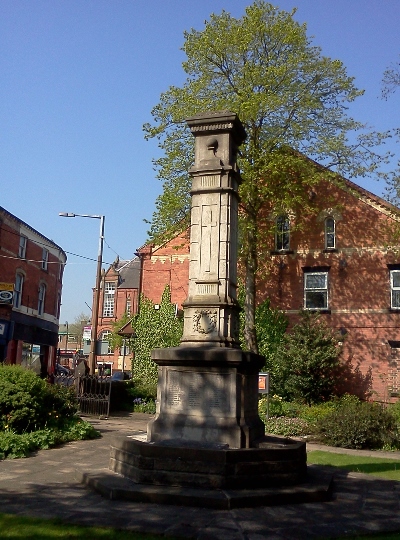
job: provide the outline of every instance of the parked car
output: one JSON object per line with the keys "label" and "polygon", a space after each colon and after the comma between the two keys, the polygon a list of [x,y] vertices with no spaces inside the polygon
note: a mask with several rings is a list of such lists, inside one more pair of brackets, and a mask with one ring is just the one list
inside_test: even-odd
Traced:
{"label": "parked car", "polygon": [[71,374],[71,373],[70,369],[60,364],[56,363],[55,370],[55,374],[58,375],[62,375],[67,376]]}
{"label": "parked car", "polygon": [[117,381],[123,381],[131,379],[131,377],[129,373],[127,372],[123,372],[117,371],[112,374],[111,379],[112,382]]}

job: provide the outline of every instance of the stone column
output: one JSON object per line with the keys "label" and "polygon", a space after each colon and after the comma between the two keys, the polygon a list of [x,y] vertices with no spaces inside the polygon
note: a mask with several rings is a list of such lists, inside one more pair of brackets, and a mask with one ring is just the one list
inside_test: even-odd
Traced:
{"label": "stone column", "polygon": [[198,443],[204,445],[227,445],[232,448],[248,448],[264,434],[264,425],[258,415],[258,373],[265,361],[261,356],[244,352],[240,349],[238,338],[237,270],[237,249],[238,189],[240,177],[236,162],[237,150],[246,137],[244,128],[235,114],[226,111],[198,115],[187,120],[195,140],[195,161],[190,173],[193,179],[192,188],[191,235],[188,297],[184,304],[184,330],[180,347],[153,350],[152,357],[159,367],[157,396],[158,406],[156,417],[148,426],[148,442],[158,442],[168,440],[177,445]]}
{"label": "stone column", "polygon": [[211,345],[225,347],[239,347],[238,337],[237,271],[238,187],[241,179],[236,164],[237,147],[244,141],[246,135],[242,125],[235,114],[227,113],[207,113],[188,119],[187,122],[195,139],[195,163],[190,172],[192,179],[192,196],[189,279],[188,297],[184,304],[184,329],[182,344],[193,345]]}

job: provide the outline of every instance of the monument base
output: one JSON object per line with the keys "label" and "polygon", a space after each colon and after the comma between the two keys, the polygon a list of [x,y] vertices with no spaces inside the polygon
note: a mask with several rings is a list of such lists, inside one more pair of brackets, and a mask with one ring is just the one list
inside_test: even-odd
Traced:
{"label": "monument base", "polygon": [[171,439],[178,440],[197,441],[201,443],[215,443],[228,445],[230,449],[237,448],[252,448],[255,442],[264,435],[264,425],[258,414],[258,374],[264,363],[264,357],[237,349],[201,346],[182,346],[168,349],[157,349],[152,352],[152,359],[159,365],[159,374],[157,390],[157,406],[156,417],[148,426],[148,442],[165,441]]}
{"label": "monument base", "polygon": [[233,449],[215,444],[202,444],[195,441],[171,440],[154,443],[148,443],[126,438],[116,438],[111,445],[110,464],[111,470],[138,483],[147,484],[218,489],[251,489],[263,487],[272,487],[298,484],[306,480],[306,443],[275,437],[264,437],[259,443],[259,448],[245,449]]}
{"label": "monument base", "polygon": [[232,450],[211,445],[202,445],[192,441],[169,441],[162,443],[148,443],[128,438],[119,437],[112,440],[109,471],[105,469],[79,474],[79,480],[107,498],[172,505],[195,506],[225,510],[238,508],[329,501],[332,493],[332,475],[319,468],[306,466],[306,443],[278,437],[264,437],[260,443],[260,448]]}

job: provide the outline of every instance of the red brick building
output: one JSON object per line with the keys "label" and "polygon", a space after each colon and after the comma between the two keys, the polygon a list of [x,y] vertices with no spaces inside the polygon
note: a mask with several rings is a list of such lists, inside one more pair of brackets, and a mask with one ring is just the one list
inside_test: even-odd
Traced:
{"label": "red brick building", "polygon": [[348,180],[338,185],[324,181],[314,193],[317,211],[313,216],[302,216],[299,230],[289,216],[278,216],[277,234],[271,241],[271,265],[268,279],[258,288],[258,301],[270,297],[272,305],[284,310],[293,324],[296,320],[299,309],[309,309],[320,312],[330,326],[339,330],[343,337],[345,360],[351,359],[354,367],[358,364],[364,376],[371,368],[373,379],[374,399],[388,401],[397,396],[400,389],[400,266],[400,254],[393,241],[398,223],[398,209]]}
{"label": "red brick building", "polygon": [[[141,268],[141,259],[137,257],[127,261],[117,259],[102,276],[98,325],[97,370],[101,372],[105,370],[112,372],[116,370],[131,370],[131,355],[128,347],[117,348],[113,350],[109,345],[107,338],[113,330],[113,324],[125,315],[132,316],[137,313],[138,308]],[[89,342],[84,347],[84,352],[88,354],[90,347]]]}
{"label": "red brick building", "polygon": [[[270,235],[266,256],[259,261],[266,278],[258,285],[257,302],[270,298],[272,306],[282,309],[288,316],[292,325],[296,321],[300,310],[307,309],[320,312],[330,326],[337,329],[343,336],[345,360],[351,360],[353,367],[358,365],[365,376],[372,369],[374,400],[390,401],[400,395],[400,251],[393,245],[394,231],[398,225],[397,209],[385,201],[351,182],[344,180],[336,184],[330,181],[321,182],[310,195],[314,199],[315,211],[312,215],[305,215],[296,221],[290,214],[278,216],[266,210],[264,219],[275,222],[276,233]],[[187,294],[189,259],[189,245],[186,236],[181,236],[160,247],[145,246],[139,250],[143,263],[142,292],[155,303],[159,302],[166,283],[171,287],[172,301],[181,305]]]}
{"label": "red brick building", "polygon": [[186,298],[188,293],[188,281],[190,252],[189,239],[187,232],[179,235],[163,245],[157,246],[150,244],[146,244],[137,251],[142,261],[141,293],[155,304],[159,303],[166,285],[169,285],[171,292],[171,302],[177,304],[179,309]]}
{"label": "red brick building", "polygon": [[44,375],[53,372],[58,341],[58,328],[61,300],[63,272],[67,257],[61,247],[0,206],[0,359],[12,364],[22,364]]}

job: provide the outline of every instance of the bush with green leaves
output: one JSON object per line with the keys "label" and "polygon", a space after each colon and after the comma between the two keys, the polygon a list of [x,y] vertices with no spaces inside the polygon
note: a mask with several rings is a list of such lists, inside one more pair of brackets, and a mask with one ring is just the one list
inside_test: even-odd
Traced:
{"label": "bush with green leaves", "polygon": [[72,388],[59,385],[52,385],[41,379],[33,372],[17,366],[0,365],[0,459],[11,457],[24,457],[34,450],[48,448],[55,445],[75,440],[101,436],[90,424],[80,419],[77,415],[77,405],[75,393]]}
{"label": "bush with green leaves", "polygon": [[364,449],[380,449],[385,447],[400,448],[400,436],[397,421],[393,414],[379,403],[369,402],[362,402],[353,396],[337,401],[332,411],[317,422],[317,435],[320,441],[325,444],[345,448]]}
{"label": "bush with green leaves", "polygon": [[141,298],[139,314],[135,316],[132,324],[135,331],[136,337],[133,341],[134,357],[132,373],[135,383],[145,388],[155,396],[156,392],[158,376],[158,366],[151,360],[151,350],[158,348],[164,348],[178,346],[183,333],[183,322],[182,318],[177,316],[176,311],[176,305],[171,303],[170,289],[167,285],[163,293],[159,309],[155,309],[153,302],[142,296]]}
{"label": "bush with green leaves", "polygon": [[77,409],[77,403],[73,389],[59,385],[51,385],[31,371],[25,369],[20,366],[14,366],[0,365],[0,430],[11,430],[16,433],[23,433],[35,431],[48,427],[57,426],[63,421],[76,415]]}
{"label": "bush with green leaves", "polygon": [[340,377],[341,370],[339,338],[320,316],[321,315],[303,311],[299,322],[284,337],[283,343],[278,354],[279,368],[275,374],[276,379],[274,384],[279,389],[278,393],[288,401],[296,400],[310,405],[327,401],[334,395],[337,381]]}
{"label": "bush with green leaves", "polygon": [[400,430],[400,401],[395,402],[397,403],[389,404],[388,406],[388,410],[392,415],[395,418],[396,422]]}
{"label": "bush with green leaves", "polygon": [[264,421],[266,434],[272,434],[279,435],[287,437],[297,437],[309,435],[311,429],[307,421],[303,419],[299,418],[281,417],[274,417]]}
{"label": "bush with green leaves", "polygon": [[335,409],[336,405],[335,401],[334,400],[325,402],[309,406],[304,404],[298,407],[298,417],[308,422],[309,426],[316,426],[320,420],[329,414]]}
{"label": "bush with green leaves", "polygon": [[[288,320],[285,314],[281,310],[271,307],[269,298],[258,305],[255,310],[255,322],[259,354],[265,357],[265,364],[262,370],[270,373],[270,377],[271,391],[278,394],[280,393],[276,383],[280,379],[275,374],[280,371],[280,367],[278,351],[280,350],[288,324]],[[246,350],[245,337],[244,339],[245,316],[243,308],[240,314],[240,343],[243,349]],[[239,304],[243,307],[245,296],[245,291],[244,286],[240,283],[238,297]]]}
{"label": "bush with green leaves", "polygon": [[142,412],[151,414],[155,414],[155,397],[154,390],[147,386],[141,386],[133,380],[120,382],[124,387],[123,398],[120,402],[120,410],[124,410],[132,412]]}
{"label": "bush with green leaves", "polygon": [[0,459],[11,458],[19,458],[26,457],[32,452],[41,449],[47,449],[53,446],[76,440],[91,439],[99,437],[100,433],[89,423],[78,418],[64,419],[62,429],[52,428],[48,428],[28,433],[18,434],[12,431],[0,431]]}
{"label": "bush with green leaves", "polygon": [[294,418],[298,416],[301,405],[295,402],[288,402],[284,401],[281,397],[276,395],[270,396],[269,401],[266,394],[259,399],[258,404],[258,411],[261,418],[265,419],[267,415],[267,408],[269,417],[283,417]]}

